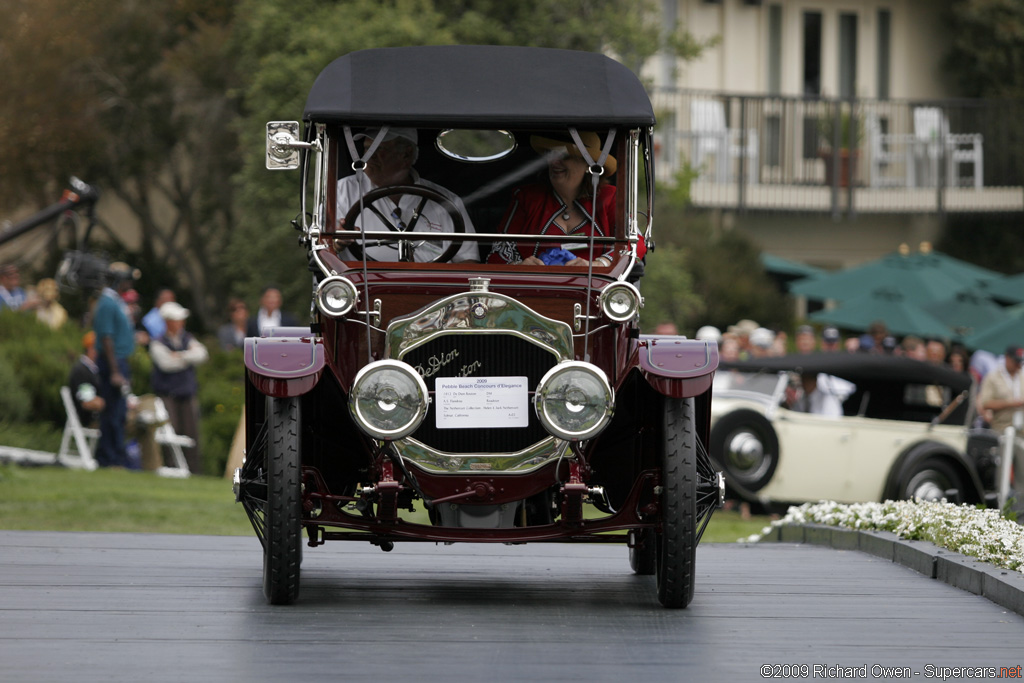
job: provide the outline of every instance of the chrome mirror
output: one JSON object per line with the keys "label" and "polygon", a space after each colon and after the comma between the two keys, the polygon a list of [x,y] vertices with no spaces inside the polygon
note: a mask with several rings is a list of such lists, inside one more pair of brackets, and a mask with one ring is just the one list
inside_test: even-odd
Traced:
{"label": "chrome mirror", "polygon": [[516,141],[513,134],[504,130],[485,130],[449,129],[441,132],[436,139],[436,146],[439,151],[450,158],[460,161],[474,163],[482,163],[498,160],[512,153],[516,148]]}
{"label": "chrome mirror", "polygon": [[272,170],[288,170],[298,168],[300,163],[299,148],[307,146],[299,140],[299,123],[295,121],[275,121],[267,123],[266,154],[266,168]]}

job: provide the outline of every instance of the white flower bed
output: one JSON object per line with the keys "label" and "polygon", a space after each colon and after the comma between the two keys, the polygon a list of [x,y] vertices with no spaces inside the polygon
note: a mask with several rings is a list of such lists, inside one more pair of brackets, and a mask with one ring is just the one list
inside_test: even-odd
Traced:
{"label": "white flower bed", "polygon": [[843,527],[860,530],[876,530],[893,532],[906,540],[924,540],[965,555],[974,557],[1002,568],[1024,572],[1024,527],[1004,518],[995,509],[980,509],[966,505],[959,506],[945,502],[911,501],[889,501],[878,503],[841,504],[829,501],[790,507],[785,517],[774,521],[760,533],[739,541],[744,542],[756,542],[776,527],[791,524],[817,524]]}

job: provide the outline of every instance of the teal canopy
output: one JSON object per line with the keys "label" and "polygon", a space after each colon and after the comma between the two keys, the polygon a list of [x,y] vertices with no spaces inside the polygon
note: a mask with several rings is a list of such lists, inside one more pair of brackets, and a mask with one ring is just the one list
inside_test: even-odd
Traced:
{"label": "teal canopy", "polygon": [[982,349],[996,354],[1003,353],[1008,345],[1024,345],[1024,303],[1007,309],[1005,319],[964,338],[963,343],[972,350]]}
{"label": "teal canopy", "polygon": [[995,300],[1007,302],[1012,304],[1019,303],[1024,303],[1024,273],[1020,273],[1015,275],[1003,277],[988,283],[985,292],[988,296]]}
{"label": "teal canopy", "polygon": [[948,298],[961,292],[983,289],[991,282],[1003,278],[999,273],[967,263],[938,252],[918,252],[906,254],[894,252],[874,261],[839,271],[800,280],[790,285],[789,292],[819,300],[831,299],[842,302],[863,297],[876,289],[881,288],[901,293],[905,302],[920,305]]}
{"label": "teal canopy", "polygon": [[795,279],[811,277],[817,277],[825,274],[827,272],[819,268],[764,252],[762,252],[760,259],[763,266],[768,273],[781,277],[783,279]]}
{"label": "teal canopy", "polygon": [[957,339],[957,334],[941,320],[905,298],[902,293],[888,288],[879,288],[848,300],[835,309],[818,311],[808,316],[811,320],[855,331],[865,331],[875,321],[883,321],[891,333],[898,336],[915,335],[924,338]]}
{"label": "teal canopy", "polygon": [[1007,318],[1006,310],[985,296],[972,292],[962,292],[949,298],[925,304],[921,308],[948,326],[958,337],[965,337],[1003,321]]}

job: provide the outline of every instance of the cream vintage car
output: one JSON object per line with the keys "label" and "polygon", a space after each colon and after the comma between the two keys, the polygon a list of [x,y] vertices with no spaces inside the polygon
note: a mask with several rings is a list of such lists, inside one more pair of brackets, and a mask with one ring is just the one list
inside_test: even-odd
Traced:
{"label": "cream vintage car", "polygon": [[[993,504],[995,500],[995,474],[998,461],[996,437],[985,430],[968,430],[971,376],[908,358],[871,354],[821,353],[769,358],[722,365],[715,378],[710,445],[711,456],[724,470],[729,489],[738,497],[764,503],[792,503],[823,500],[857,502],[919,498]],[[814,373],[821,384],[835,386],[842,404],[842,417],[830,417],[791,410],[786,397],[798,389],[801,373]]]}

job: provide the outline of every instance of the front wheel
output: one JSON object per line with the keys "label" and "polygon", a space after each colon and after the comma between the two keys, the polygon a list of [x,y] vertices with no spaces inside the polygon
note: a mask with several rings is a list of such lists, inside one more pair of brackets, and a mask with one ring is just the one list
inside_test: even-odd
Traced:
{"label": "front wheel", "polygon": [[662,451],[661,531],[657,534],[656,561],[657,588],[659,603],[668,608],[685,608],[693,598],[695,581],[697,452],[694,430],[694,408],[692,399],[681,399],[666,397],[660,446]]}
{"label": "front wheel", "polygon": [[911,501],[918,499],[929,501],[937,501],[949,497],[956,503],[962,502],[965,486],[958,472],[944,459],[933,457],[928,457],[915,465],[903,474],[900,480],[898,498]]}
{"label": "front wheel", "polygon": [[301,465],[299,440],[300,416],[298,397],[274,399],[268,397],[266,460],[267,484],[267,498],[265,510],[264,563],[263,584],[265,597],[271,605],[290,604],[297,599],[299,590],[301,551]]}

